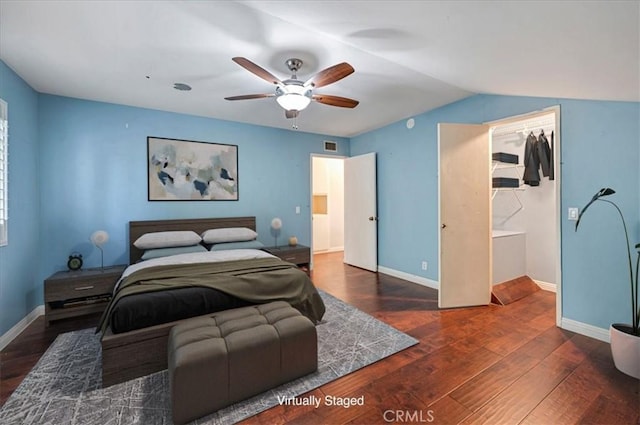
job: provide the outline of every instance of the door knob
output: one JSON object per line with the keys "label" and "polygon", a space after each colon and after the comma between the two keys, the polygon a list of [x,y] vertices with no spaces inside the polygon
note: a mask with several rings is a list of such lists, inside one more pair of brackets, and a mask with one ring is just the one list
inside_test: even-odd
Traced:
{"label": "door knob", "polygon": [[442,229],[446,228],[446,224],[443,223],[441,226]]}
{"label": "door knob", "polygon": [[371,216],[367,219],[370,221],[374,221],[377,220],[377,217]]}

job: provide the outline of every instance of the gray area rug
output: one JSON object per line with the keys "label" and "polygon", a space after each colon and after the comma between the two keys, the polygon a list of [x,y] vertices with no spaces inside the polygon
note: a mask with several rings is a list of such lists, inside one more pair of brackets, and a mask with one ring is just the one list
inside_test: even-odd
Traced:
{"label": "gray area rug", "polygon": [[[99,339],[92,329],[60,334],[51,346],[0,410],[0,424],[9,424],[172,424],[169,393],[167,370],[102,389],[101,387],[101,352]],[[416,344],[418,341],[324,292],[320,291],[326,306],[326,314],[318,328],[319,367],[317,372],[226,408],[193,422],[197,424],[228,424],[237,422],[277,405],[278,398],[298,396],[315,388]]]}

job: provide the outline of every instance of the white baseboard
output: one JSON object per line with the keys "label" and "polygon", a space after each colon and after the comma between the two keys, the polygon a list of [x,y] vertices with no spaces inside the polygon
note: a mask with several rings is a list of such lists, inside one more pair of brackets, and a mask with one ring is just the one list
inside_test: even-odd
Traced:
{"label": "white baseboard", "polygon": [[437,290],[439,287],[439,282],[430,279],[400,271],[382,266],[378,265],[378,272],[385,274],[415,283]]}
{"label": "white baseboard", "polygon": [[602,341],[609,343],[610,341],[609,330],[601,328],[573,320],[562,317],[561,322],[561,328],[567,330],[581,334]]}
{"label": "white baseboard", "polygon": [[11,342],[35,320],[40,316],[45,314],[44,305],[39,305],[26,316],[4,334],[0,338],[0,350],[4,349],[7,345]]}
{"label": "white baseboard", "polygon": [[552,292],[556,293],[556,284],[538,280],[534,280],[535,283],[543,290]]}

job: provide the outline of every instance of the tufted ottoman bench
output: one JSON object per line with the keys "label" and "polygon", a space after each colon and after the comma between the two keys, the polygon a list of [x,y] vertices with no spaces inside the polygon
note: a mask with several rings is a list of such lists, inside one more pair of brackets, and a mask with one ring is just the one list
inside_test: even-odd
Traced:
{"label": "tufted ottoman bench", "polygon": [[172,327],[168,342],[168,365],[173,421],[177,424],[182,424],[214,412],[222,408],[317,370],[317,337],[315,325],[286,302],[277,301],[266,304],[223,311],[210,316],[191,319]]}

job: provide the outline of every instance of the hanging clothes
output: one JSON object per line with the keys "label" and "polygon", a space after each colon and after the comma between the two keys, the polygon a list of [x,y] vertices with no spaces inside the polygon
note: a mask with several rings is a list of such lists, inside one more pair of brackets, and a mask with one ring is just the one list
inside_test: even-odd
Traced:
{"label": "hanging clothes", "polygon": [[550,158],[551,150],[547,139],[544,133],[544,130],[543,129],[538,137],[537,149],[539,161],[542,171],[544,177],[550,176]]}
{"label": "hanging clothes", "polygon": [[549,172],[549,180],[554,180],[555,176],[554,165],[554,131],[552,131],[551,134],[550,139],[551,137],[551,142],[549,158],[550,171]]}
{"label": "hanging clothes", "polygon": [[525,168],[523,178],[524,184],[532,186],[538,186],[540,183],[540,177],[539,172],[540,164],[538,144],[538,140],[532,131],[527,138],[525,145],[524,162]]}

